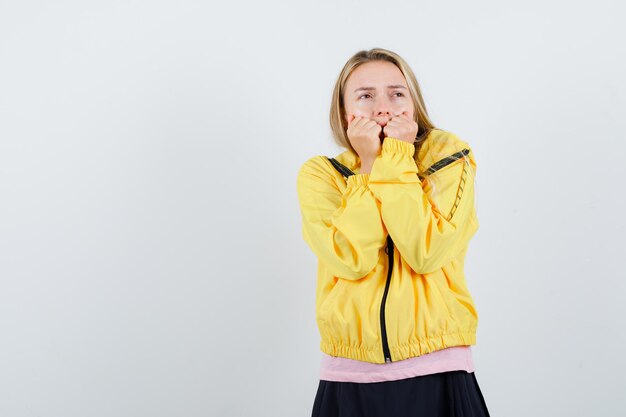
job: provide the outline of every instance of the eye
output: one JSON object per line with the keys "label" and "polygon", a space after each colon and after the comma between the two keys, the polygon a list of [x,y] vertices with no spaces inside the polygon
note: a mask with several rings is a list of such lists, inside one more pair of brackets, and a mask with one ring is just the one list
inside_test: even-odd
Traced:
{"label": "eye", "polygon": [[363,94],[365,95],[361,95],[359,98],[359,99],[366,96],[371,96],[368,94]]}
{"label": "eye", "polygon": [[400,92],[396,92],[393,94],[398,94],[403,97],[405,97],[403,96],[405,95]]}

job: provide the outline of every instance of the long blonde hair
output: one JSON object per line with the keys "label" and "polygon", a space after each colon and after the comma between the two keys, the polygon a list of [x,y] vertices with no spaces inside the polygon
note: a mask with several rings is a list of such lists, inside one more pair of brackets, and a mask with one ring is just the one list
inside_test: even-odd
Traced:
{"label": "long blonde hair", "polygon": [[369,50],[362,50],[356,53],[346,62],[337,79],[334,87],[330,109],[330,125],[334,140],[340,146],[349,149],[356,154],[347,136],[347,123],[345,119],[345,109],[343,97],[346,82],[351,73],[359,66],[364,63],[378,60],[391,62],[399,68],[405,78],[415,108],[414,119],[418,124],[418,133],[416,137],[414,158],[416,159],[421,145],[431,130],[436,128],[428,115],[418,82],[413,72],[404,59],[394,52],[381,48],[374,48]]}

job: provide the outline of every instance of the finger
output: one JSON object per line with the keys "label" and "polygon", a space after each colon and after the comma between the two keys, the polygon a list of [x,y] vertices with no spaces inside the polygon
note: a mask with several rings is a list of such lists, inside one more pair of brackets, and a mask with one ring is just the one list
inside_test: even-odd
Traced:
{"label": "finger", "polygon": [[404,117],[399,117],[389,122],[394,124],[392,126],[408,128],[413,128],[414,124],[416,123],[412,120],[408,118]]}
{"label": "finger", "polygon": [[406,121],[402,119],[393,119],[389,121],[386,126],[395,127],[400,127],[406,123]]}
{"label": "finger", "polygon": [[365,122],[365,126],[366,126],[370,127],[374,125],[378,125],[379,124],[375,121],[371,119],[367,119],[366,124]]}
{"label": "finger", "polygon": [[377,123],[373,120],[366,117],[364,117],[361,121],[360,125],[359,126],[361,129],[368,130],[368,131],[373,128],[374,125],[377,125]]}
{"label": "finger", "polygon": [[368,119],[364,117],[360,116],[355,116],[355,118],[354,123],[355,127],[361,127],[366,123]]}
{"label": "finger", "polygon": [[362,117],[360,116],[352,115],[352,119],[350,123],[349,122],[348,130],[354,131],[355,129],[359,129],[362,123]]}

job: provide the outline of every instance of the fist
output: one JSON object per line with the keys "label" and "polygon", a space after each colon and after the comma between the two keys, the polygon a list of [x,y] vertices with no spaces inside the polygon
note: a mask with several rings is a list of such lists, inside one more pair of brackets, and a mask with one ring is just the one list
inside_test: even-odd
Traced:
{"label": "fist", "polygon": [[390,120],[385,126],[383,130],[385,137],[391,137],[410,143],[414,143],[419,129],[417,122],[409,118],[406,112],[403,113],[390,119]]}
{"label": "fist", "polygon": [[379,136],[382,131],[381,126],[373,120],[360,116],[348,115],[348,122],[347,135],[352,146],[358,154],[362,161],[374,160],[380,152],[381,148],[381,141]]}

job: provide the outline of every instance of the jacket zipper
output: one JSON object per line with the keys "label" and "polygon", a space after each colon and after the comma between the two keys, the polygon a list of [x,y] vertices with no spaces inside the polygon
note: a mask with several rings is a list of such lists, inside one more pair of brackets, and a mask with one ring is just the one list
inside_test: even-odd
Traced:
{"label": "jacket zipper", "polygon": [[388,293],[390,285],[391,275],[393,267],[393,261],[394,245],[392,239],[388,234],[387,239],[387,244],[385,248],[385,253],[388,253],[389,263],[385,288],[381,304],[380,320],[381,324],[382,345],[385,363],[390,363],[392,362],[387,336],[385,318],[385,308],[386,300]]}
{"label": "jacket zipper", "polygon": [[[387,244],[385,248],[385,253],[387,253],[389,258],[386,283],[381,305],[380,317],[382,345],[385,363],[391,363],[392,361],[387,336],[385,318],[385,308],[386,300],[390,285],[391,276],[393,265],[394,244],[389,234],[387,237]],[[355,174],[350,169],[333,158],[326,157],[331,163],[342,175],[346,177],[346,181],[349,176]],[[453,162],[451,160],[447,163]]]}

